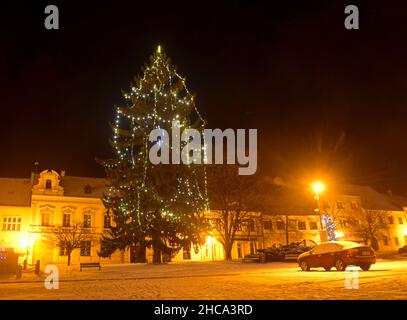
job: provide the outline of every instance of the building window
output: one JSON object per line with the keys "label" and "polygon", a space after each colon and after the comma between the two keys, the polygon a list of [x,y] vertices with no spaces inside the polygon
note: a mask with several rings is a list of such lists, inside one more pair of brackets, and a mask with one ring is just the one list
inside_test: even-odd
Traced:
{"label": "building window", "polygon": [[389,224],[394,224],[394,217],[393,216],[389,216],[388,219]]}
{"label": "building window", "polygon": [[20,231],[21,227],[21,217],[3,217],[3,231]]}
{"label": "building window", "polygon": [[344,209],[344,207],[343,202],[339,201],[337,201],[336,204],[337,204],[337,208],[340,209]]}
{"label": "building window", "polygon": [[248,230],[251,232],[255,232],[255,225],[253,220],[249,220],[248,223]]}
{"label": "building window", "polygon": [[342,228],[347,228],[348,224],[346,220],[344,219],[340,219],[339,223]]}
{"label": "building window", "polygon": [[49,226],[50,224],[50,214],[48,213],[42,213],[42,217],[41,224],[43,226]]}
{"label": "building window", "polygon": [[47,179],[45,183],[45,189],[52,189],[52,181],[49,179]]}
{"label": "building window", "polygon": [[240,222],[236,227],[236,231],[242,231],[242,225]]}
{"label": "building window", "polygon": [[298,229],[301,230],[306,230],[306,225],[305,221],[298,221]]}
{"label": "building window", "polygon": [[311,221],[310,223],[309,221],[310,230],[316,230],[318,229],[317,222],[313,221]]}
{"label": "building window", "polygon": [[264,221],[264,229],[267,230],[272,230],[272,221]]}
{"label": "building window", "polygon": [[277,221],[276,224],[277,230],[283,230],[285,229],[285,225],[283,221]]}
{"label": "building window", "polygon": [[253,255],[255,254],[256,250],[256,244],[252,242],[250,242],[250,254]]}
{"label": "building window", "polygon": [[84,186],[84,193],[87,194],[91,194],[92,192],[92,187],[88,184]]}
{"label": "building window", "polygon": [[110,218],[111,217],[107,214],[105,214],[104,217],[104,228],[108,229],[109,228],[111,227]]}
{"label": "building window", "polygon": [[277,230],[284,230],[284,222],[282,221],[277,221],[276,226],[277,226]]}
{"label": "building window", "polygon": [[322,206],[325,210],[326,209],[330,208],[330,206],[329,201],[323,201]]}
{"label": "building window", "polygon": [[243,257],[242,250],[242,246],[240,242],[238,242],[237,245],[237,251],[238,257],[239,259]]}
{"label": "building window", "polygon": [[395,237],[394,240],[395,240],[395,244],[398,246],[399,245],[399,241],[398,237]]}
{"label": "building window", "polygon": [[187,246],[183,247],[183,260],[191,260],[191,250],[190,246]]}
{"label": "building window", "polygon": [[399,224],[403,224],[403,220],[402,217],[398,217],[398,222]]}
{"label": "building window", "polygon": [[83,256],[90,256],[91,254],[91,241],[82,241],[81,244],[81,250],[80,255]]}
{"label": "building window", "polygon": [[69,214],[63,214],[63,227],[70,227],[70,221],[71,215]]}
{"label": "building window", "polygon": [[388,238],[387,236],[383,236],[383,240],[382,238],[383,242],[383,243],[386,247],[387,246],[389,245]]}
{"label": "building window", "polygon": [[67,254],[66,245],[65,241],[61,241],[59,247],[60,250],[59,255],[62,256],[66,256]]}
{"label": "building window", "polygon": [[91,228],[91,214],[84,214],[84,218],[83,227],[86,228]]}
{"label": "building window", "polygon": [[353,209],[354,210],[358,208],[358,206],[357,202],[352,201],[351,204],[351,209]]}

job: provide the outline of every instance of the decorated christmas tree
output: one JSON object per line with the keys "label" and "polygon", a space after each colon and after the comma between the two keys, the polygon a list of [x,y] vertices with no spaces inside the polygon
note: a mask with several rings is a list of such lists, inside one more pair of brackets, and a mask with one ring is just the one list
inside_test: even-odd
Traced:
{"label": "decorated christmas tree", "polygon": [[[199,232],[203,222],[203,213],[208,207],[206,184],[206,174],[204,166],[197,164],[152,164],[149,159],[149,151],[154,144],[161,144],[162,140],[150,141],[149,136],[153,129],[164,129],[170,133],[175,120],[180,129],[193,128],[202,131],[206,123],[196,108],[194,96],[187,90],[185,78],[181,77],[169,59],[159,46],[150,59],[150,63],[144,69],[142,77],[136,77],[128,92],[123,92],[125,105],[115,107],[116,115],[114,122],[110,124],[113,131],[113,138],[110,142],[114,149],[115,155],[113,159],[101,161],[106,170],[108,181],[108,191],[103,200],[113,219],[113,223],[109,234],[104,236],[101,256],[109,256],[116,250],[124,250],[132,246],[153,248],[153,262],[161,263],[163,255],[170,256],[183,247],[200,244]],[[176,151],[171,149],[174,158]],[[141,250],[141,256],[145,252]]]}

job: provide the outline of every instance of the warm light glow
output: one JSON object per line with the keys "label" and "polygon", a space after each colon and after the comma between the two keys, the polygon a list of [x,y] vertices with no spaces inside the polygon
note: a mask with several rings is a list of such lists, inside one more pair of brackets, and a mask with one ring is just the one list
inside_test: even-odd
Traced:
{"label": "warm light glow", "polygon": [[157,48],[157,53],[161,53],[161,47],[159,44]]}
{"label": "warm light glow", "polygon": [[344,237],[344,233],[339,231],[335,231],[335,238],[343,238]]}
{"label": "warm light glow", "polygon": [[315,181],[317,182],[312,183],[311,187],[312,187],[313,192],[318,195],[323,192],[325,191],[325,185],[324,183],[320,181]]}
{"label": "warm light glow", "polygon": [[20,247],[22,248],[26,248],[28,245],[28,239],[25,235],[22,239],[21,237],[20,243]]}
{"label": "warm light glow", "polygon": [[216,241],[212,236],[208,236],[206,240],[207,245],[208,244],[211,244],[215,242]]}

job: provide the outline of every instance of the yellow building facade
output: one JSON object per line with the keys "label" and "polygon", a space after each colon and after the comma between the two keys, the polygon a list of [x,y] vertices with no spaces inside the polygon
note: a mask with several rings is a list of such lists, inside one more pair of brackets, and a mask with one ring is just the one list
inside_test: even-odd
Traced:
{"label": "yellow building facade", "polygon": [[[67,264],[67,257],[59,245],[50,243],[43,238],[50,226],[71,226],[75,224],[81,224],[94,235],[93,241],[84,241],[83,245],[72,253],[72,264],[76,265],[81,262],[126,263],[138,262],[133,248],[123,252],[116,252],[109,258],[99,258],[101,234],[109,229],[110,221],[101,199],[105,190],[106,179],[66,176],[64,171],[58,173],[52,170],[46,170],[38,174],[32,174],[30,179],[0,178],[0,248],[13,248],[20,256],[20,264],[26,259],[30,266],[39,260],[42,266],[49,263],[58,264]],[[320,217],[312,199],[306,203],[300,199],[272,197],[273,205],[261,212],[253,212],[246,214],[250,219],[239,227],[232,250],[232,259],[242,259],[245,255],[256,253],[257,249],[261,249],[305,240],[319,242]],[[349,217],[362,207],[368,210],[378,210],[389,223],[387,228],[379,240],[381,251],[394,251],[407,244],[407,200],[402,197],[392,197],[380,194],[368,187],[352,186],[321,197],[320,212],[335,215],[337,238],[360,241],[349,226]],[[209,235],[205,235],[205,241],[196,253],[192,247],[180,250],[170,261],[219,261],[225,258],[223,247],[219,240],[220,236],[215,229]],[[213,210],[207,213],[208,218],[216,220],[220,212]],[[148,262],[152,262],[152,250],[147,249],[146,256]]]}

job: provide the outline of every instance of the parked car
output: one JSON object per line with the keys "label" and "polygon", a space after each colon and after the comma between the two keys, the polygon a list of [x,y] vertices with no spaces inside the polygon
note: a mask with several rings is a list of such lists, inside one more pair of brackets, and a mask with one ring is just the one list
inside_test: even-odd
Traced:
{"label": "parked car", "polygon": [[398,253],[400,254],[407,253],[407,245],[403,246],[405,247],[399,248]]}
{"label": "parked car", "polygon": [[289,245],[275,246],[269,248],[263,249],[258,249],[257,252],[260,253],[265,254],[265,258],[267,262],[274,261],[291,261],[289,260],[297,261],[298,256],[302,253],[310,250],[317,244],[311,240],[301,240],[303,241],[290,243]]}
{"label": "parked car", "polygon": [[339,271],[344,271],[348,265],[358,266],[363,270],[367,271],[376,261],[376,256],[374,250],[369,246],[349,241],[333,241],[331,242],[325,242],[316,246],[311,250],[300,255],[299,254],[298,261],[299,265],[303,271],[309,271],[311,268],[322,267],[328,272],[333,266]]}

